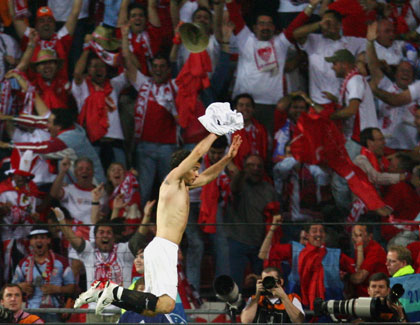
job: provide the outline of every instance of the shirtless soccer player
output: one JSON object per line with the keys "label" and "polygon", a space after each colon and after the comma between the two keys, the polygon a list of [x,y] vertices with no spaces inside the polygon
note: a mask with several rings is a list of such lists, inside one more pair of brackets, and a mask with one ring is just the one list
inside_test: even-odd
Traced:
{"label": "shirtless soccer player", "polygon": [[226,156],[200,174],[198,173],[202,156],[206,153],[217,138],[216,134],[211,133],[190,152],[182,150],[173,154],[171,161],[172,170],[161,184],[157,209],[157,231],[156,236],[144,250],[146,292],[140,292],[126,289],[111,282],[107,282],[102,292],[99,291],[99,284],[94,285],[87,291],[81,295],[75,305],[77,307],[88,302],[97,301],[96,313],[100,314],[109,303],[149,316],[153,316],[158,313],[168,314],[174,309],[177,293],[177,269],[178,247],[187,224],[189,212],[189,189],[205,185],[215,179],[218,175],[236,155],[242,141],[239,136],[235,136]]}

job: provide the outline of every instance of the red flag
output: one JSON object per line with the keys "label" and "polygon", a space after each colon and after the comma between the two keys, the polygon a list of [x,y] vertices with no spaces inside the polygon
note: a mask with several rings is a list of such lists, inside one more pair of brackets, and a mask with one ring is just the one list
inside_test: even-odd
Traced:
{"label": "red flag", "polygon": [[186,128],[188,125],[190,120],[195,118],[194,113],[198,94],[201,90],[210,87],[210,82],[207,73],[212,71],[212,67],[211,60],[206,50],[199,53],[191,53],[177,77],[176,82],[179,88],[176,99],[176,105],[178,109],[179,117],[179,123],[181,127]]}
{"label": "red flag", "polygon": [[369,210],[375,210],[386,206],[378,194],[375,188],[369,181],[367,176],[360,168],[353,164],[344,146],[345,142],[344,137],[332,121],[320,115],[302,113],[298,121],[291,144],[291,150],[294,158],[303,163],[316,164],[326,164],[339,175],[347,180],[349,186],[352,192],[361,199]]}

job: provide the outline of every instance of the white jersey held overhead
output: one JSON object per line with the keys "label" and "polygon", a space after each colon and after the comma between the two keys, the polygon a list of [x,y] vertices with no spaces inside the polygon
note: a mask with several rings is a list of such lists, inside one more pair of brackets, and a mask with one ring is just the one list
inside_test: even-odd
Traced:
{"label": "white jersey held overhead", "polygon": [[144,250],[145,270],[145,292],[129,290],[107,280],[104,290],[95,283],[90,289],[81,295],[83,301],[97,301],[96,313],[101,314],[105,307],[111,304],[149,316],[169,313],[174,309],[177,292],[177,267],[178,246],[181,241],[188,221],[190,196],[188,190],[206,185],[215,179],[235,157],[242,142],[240,136],[235,136],[227,154],[220,160],[199,174],[201,160],[218,137],[242,129],[244,124],[242,114],[231,110],[229,103],[213,103],[206,110],[206,114],[198,119],[210,133],[206,138],[199,142],[191,152],[183,150],[178,151],[173,154],[171,160],[171,170],[160,186],[156,220],[157,227],[156,236]]}

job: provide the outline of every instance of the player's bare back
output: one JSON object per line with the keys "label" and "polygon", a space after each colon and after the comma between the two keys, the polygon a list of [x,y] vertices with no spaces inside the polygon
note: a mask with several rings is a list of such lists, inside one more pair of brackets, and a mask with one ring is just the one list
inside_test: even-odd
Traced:
{"label": "player's bare back", "polygon": [[188,188],[183,180],[173,180],[169,181],[165,179],[160,188],[158,205],[157,208],[157,231],[156,236],[169,240],[179,245],[186,227],[188,220],[190,201]]}

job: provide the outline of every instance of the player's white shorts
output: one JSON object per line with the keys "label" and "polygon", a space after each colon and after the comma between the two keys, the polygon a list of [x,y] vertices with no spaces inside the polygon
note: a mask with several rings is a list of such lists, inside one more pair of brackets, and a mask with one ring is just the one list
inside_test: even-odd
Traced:
{"label": "player's white shorts", "polygon": [[177,295],[178,276],[177,272],[178,252],[178,245],[166,239],[158,237],[155,237],[147,246],[144,251],[145,287],[145,291],[153,294],[159,297],[165,294],[169,296],[176,301]]}

